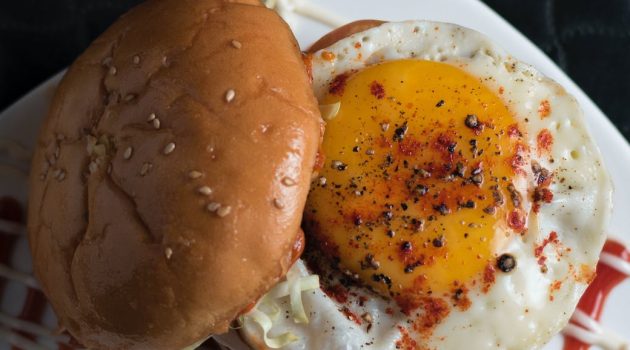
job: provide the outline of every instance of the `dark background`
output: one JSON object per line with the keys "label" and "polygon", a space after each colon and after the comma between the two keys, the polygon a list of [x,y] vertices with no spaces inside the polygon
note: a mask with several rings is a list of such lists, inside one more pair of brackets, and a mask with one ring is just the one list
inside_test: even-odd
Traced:
{"label": "dark background", "polygon": [[[610,117],[627,139],[630,139],[630,106],[626,106],[630,101],[630,0],[485,0],[488,4],[547,53],[599,106]],[[32,88],[71,63],[80,52],[117,17],[140,0],[1,0],[0,5],[0,111],[5,108]]]}

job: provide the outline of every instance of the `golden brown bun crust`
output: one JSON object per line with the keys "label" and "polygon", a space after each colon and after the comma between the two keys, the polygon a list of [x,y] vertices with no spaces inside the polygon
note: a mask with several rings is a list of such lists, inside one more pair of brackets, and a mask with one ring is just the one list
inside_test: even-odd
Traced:
{"label": "golden brown bun crust", "polygon": [[307,53],[313,53],[322,49],[330,46],[340,40],[356,33],[361,32],[366,30],[380,25],[386,22],[383,21],[374,20],[359,20],[347,24],[336,29],[330,32],[323,36],[318,40],[308,49]]}
{"label": "golden brown bun crust", "polygon": [[[41,131],[32,167],[28,228],[35,271],[63,326],[89,348],[133,349],[179,349],[215,333],[225,332],[239,311],[270,289],[290,268],[292,247],[297,235],[320,136],[320,118],[295,39],[287,26],[276,14],[252,0],[230,3],[219,0],[152,0],[130,11],[98,38],[70,68],[57,91]],[[201,186],[209,186],[212,194],[199,194]],[[233,101],[225,101],[228,90],[235,90]],[[222,206],[213,212],[206,208],[212,202]]]}

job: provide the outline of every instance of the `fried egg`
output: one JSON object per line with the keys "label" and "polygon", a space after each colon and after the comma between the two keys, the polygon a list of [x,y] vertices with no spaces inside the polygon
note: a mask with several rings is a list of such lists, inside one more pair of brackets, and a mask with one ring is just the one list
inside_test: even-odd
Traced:
{"label": "fried egg", "polygon": [[[319,273],[321,288],[303,292],[302,301],[309,323],[295,321],[289,300],[279,300],[270,336],[289,332],[295,337],[283,347],[293,349],[530,349],[540,347],[564,327],[595,271],[611,209],[611,186],[598,150],[586,128],[578,103],[561,86],[505,53],[480,33],[452,24],[421,21],[384,24],[350,36],[311,55],[313,87],[327,121],[322,148],[322,167],[314,180],[304,214],[304,227],[309,243],[306,256],[293,267],[291,274],[301,276]],[[246,338],[257,348],[265,348],[257,324],[244,322]]]}

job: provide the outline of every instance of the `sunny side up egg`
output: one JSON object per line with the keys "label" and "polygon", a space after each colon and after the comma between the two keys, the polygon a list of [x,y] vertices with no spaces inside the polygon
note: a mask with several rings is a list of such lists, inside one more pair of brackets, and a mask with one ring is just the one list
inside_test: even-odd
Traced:
{"label": "sunny side up egg", "polygon": [[[586,129],[578,104],[564,89],[529,66],[510,57],[481,34],[455,25],[422,21],[386,23],[348,37],[312,55],[313,88],[327,119],[322,151],[325,161],[312,187],[305,211],[304,228],[310,241],[305,261],[299,261],[290,273],[304,276],[317,271],[323,289],[305,292],[302,299],[310,323],[294,323],[288,300],[281,301],[270,335],[289,332],[296,337],[284,347],[288,349],[534,349],[545,343],[566,324],[587,284],[592,280],[611,208],[611,186],[598,151]],[[265,348],[254,324],[244,324],[249,342]]]}

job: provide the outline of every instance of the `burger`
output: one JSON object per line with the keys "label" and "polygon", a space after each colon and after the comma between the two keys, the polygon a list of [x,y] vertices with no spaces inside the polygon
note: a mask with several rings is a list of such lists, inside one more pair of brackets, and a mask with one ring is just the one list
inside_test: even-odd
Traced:
{"label": "burger", "polygon": [[503,51],[480,33],[452,24],[418,20],[393,23],[371,20],[353,22],[326,35],[303,54],[283,19],[256,1],[188,0],[150,0],[127,13],[103,34],[73,63],[57,90],[41,132],[32,167],[28,227],[35,272],[62,325],[85,347],[109,349],[185,349],[233,328],[252,349],[322,349],[527,349],[540,347],[563,328],[594,274],[611,208],[611,186],[600,155],[585,126],[579,105],[561,86]]}
{"label": "burger", "polygon": [[91,44],[69,69],[58,88],[41,131],[33,161],[28,227],[35,272],[62,325],[86,347],[120,349],[181,349],[228,329],[230,323],[283,277],[300,252],[303,240],[299,224],[320,139],[321,121],[298,46],[288,26],[272,11],[255,2],[157,0],[147,2],[130,11]]}

